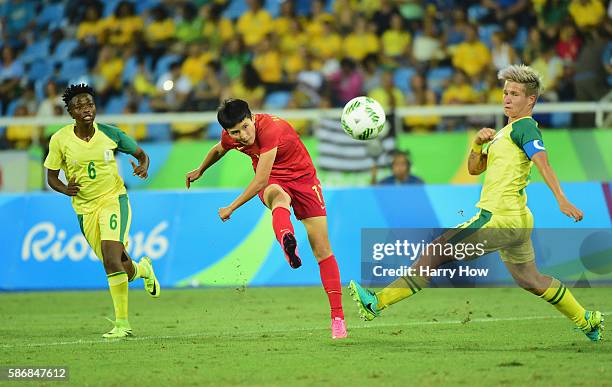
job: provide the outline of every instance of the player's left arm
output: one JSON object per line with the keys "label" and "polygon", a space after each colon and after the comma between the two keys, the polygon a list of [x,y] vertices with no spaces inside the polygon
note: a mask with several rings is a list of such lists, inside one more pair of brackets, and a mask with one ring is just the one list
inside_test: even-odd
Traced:
{"label": "player's left arm", "polygon": [[547,154],[545,151],[540,151],[532,155],[531,159],[534,163],[558,202],[559,208],[561,212],[577,221],[583,220],[583,212],[569,201],[561,188],[558,178],[551,165],[549,164]]}
{"label": "player's left arm", "polygon": [[555,197],[559,206],[560,211],[577,221],[583,220],[583,213],[568,200],[562,190],[556,174],[549,163],[545,147],[542,138],[541,133],[537,127],[537,123],[531,118],[520,120],[513,124],[513,128],[511,134],[511,138],[516,145],[520,147],[528,158],[534,163]]}
{"label": "player's left arm", "polygon": [[139,147],[134,139],[119,129],[107,125],[107,129],[117,144],[117,150],[120,152],[131,155],[139,161],[137,166],[131,158],[130,160],[133,170],[133,175],[144,179],[148,177],[148,170],[150,161],[148,156],[141,147]]}
{"label": "player's left arm", "polygon": [[133,168],[133,175],[138,176],[144,179],[148,178],[148,170],[150,162],[149,157],[143,149],[137,146],[135,152],[131,154],[139,161],[137,166],[131,158],[130,162]]}
{"label": "player's left arm", "polygon": [[227,207],[219,209],[219,215],[222,221],[228,220],[233,212],[234,211],[254,197],[258,192],[265,188],[268,182],[276,156],[278,147],[274,147],[260,155],[256,170],[255,176],[251,181],[243,193],[239,196]]}

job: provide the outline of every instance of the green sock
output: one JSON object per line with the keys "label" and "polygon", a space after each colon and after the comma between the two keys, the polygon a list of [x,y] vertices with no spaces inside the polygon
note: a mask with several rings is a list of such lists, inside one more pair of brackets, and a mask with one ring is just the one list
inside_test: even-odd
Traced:
{"label": "green sock", "polygon": [[108,274],[107,276],[109,287],[115,310],[115,321],[122,320],[128,321],[128,277],[125,271]]}

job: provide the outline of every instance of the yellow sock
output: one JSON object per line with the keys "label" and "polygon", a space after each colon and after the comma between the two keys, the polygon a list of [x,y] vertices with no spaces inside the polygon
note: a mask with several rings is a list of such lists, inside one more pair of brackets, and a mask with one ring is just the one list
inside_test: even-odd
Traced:
{"label": "yellow sock", "polygon": [[428,285],[429,281],[422,277],[413,277],[405,276],[397,279],[381,291],[376,293],[377,299],[378,300],[377,309],[381,310],[389,306],[413,295],[422,290],[422,288]]}
{"label": "yellow sock", "polygon": [[113,273],[107,275],[111,297],[112,297],[115,311],[115,319],[128,321],[128,280],[127,273],[123,271],[119,272]]}
{"label": "yellow sock", "polygon": [[134,274],[129,280],[129,282],[131,282],[138,278],[148,278],[147,271],[146,267],[142,264],[142,260],[138,263],[133,260],[132,259],[132,263],[134,270]]}
{"label": "yellow sock", "polygon": [[561,283],[557,279],[553,278],[549,287],[540,297],[542,298],[554,306],[559,311],[574,322],[579,328],[584,328],[587,324],[585,317],[585,310],[576,300],[568,288],[567,288]]}

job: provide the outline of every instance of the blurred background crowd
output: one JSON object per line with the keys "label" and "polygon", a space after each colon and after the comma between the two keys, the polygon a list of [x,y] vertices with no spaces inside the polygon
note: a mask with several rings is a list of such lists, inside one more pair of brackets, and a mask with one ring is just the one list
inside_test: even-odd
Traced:
{"label": "blurred background crowd", "polygon": [[[121,114],[155,112],[213,111],[221,100],[230,96],[248,100],[254,109],[275,109],[340,107],[354,96],[369,95],[381,102],[388,112],[400,106],[501,103],[502,91],[495,72],[512,63],[527,63],[544,75],[543,101],[597,101],[607,97],[612,81],[612,45],[610,41],[612,5],[601,0],[397,0],[265,0],[188,1],[168,0],[108,1],[92,0],[0,0],[0,32],[2,39],[0,66],[0,116],[46,116],[66,114],[60,94],[68,83],[87,82],[96,88],[98,114]],[[190,124],[122,125],[123,129],[143,142],[181,138],[218,138],[218,129],[196,123]],[[0,148],[26,148],[39,130],[41,138],[47,138],[62,125],[37,128],[20,125],[0,127]],[[470,127],[470,122],[428,117],[406,117],[403,121],[404,131],[458,130]],[[552,127],[593,127],[592,116],[550,115],[540,124]],[[310,128],[307,122],[293,122],[300,133],[308,134]]]}

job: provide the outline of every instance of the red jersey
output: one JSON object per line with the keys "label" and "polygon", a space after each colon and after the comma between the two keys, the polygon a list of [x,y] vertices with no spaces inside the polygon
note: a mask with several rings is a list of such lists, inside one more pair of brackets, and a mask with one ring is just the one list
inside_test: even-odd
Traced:
{"label": "red jersey", "polygon": [[221,145],[225,150],[236,149],[251,157],[254,170],[256,170],[260,154],[277,147],[277,152],[270,176],[271,179],[290,181],[306,176],[315,176],[316,172],[310,156],[293,127],[287,122],[275,116],[267,114],[255,114],[255,142],[249,146],[245,146],[233,140],[228,133],[224,130],[221,137]]}

